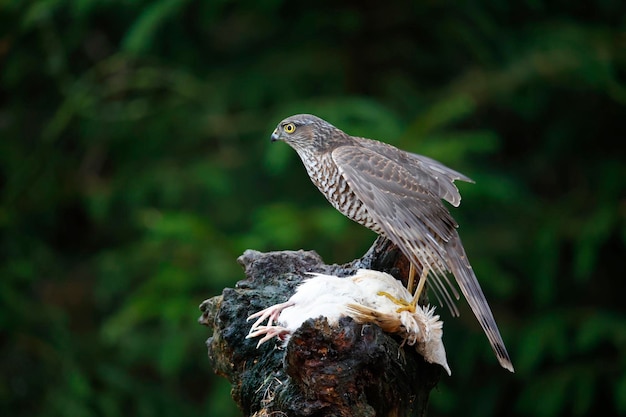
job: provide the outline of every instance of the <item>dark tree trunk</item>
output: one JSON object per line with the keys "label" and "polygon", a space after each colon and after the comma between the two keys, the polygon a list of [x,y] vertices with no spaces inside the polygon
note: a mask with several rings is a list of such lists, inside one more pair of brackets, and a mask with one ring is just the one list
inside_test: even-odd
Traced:
{"label": "dark tree trunk", "polygon": [[408,276],[408,263],[395,246],[380,237],[363,257],[343,266],[325,264],[316,252],[292,251],[265,253],[248,250],[237,260],[245,269],[247,278],[237,283],[236,288],[226,288],[223,293],[202,303],[200,323],[213,328],[213,335],[207,341],[209,359],[216,372],[231,381],[233,398],[246,416],[308,416],[425,416],[429,393],[439,380],[442,367],[425,362],[413,347],[401,347],[402,340],[384,333],[377,325],[361,325],[348,318],[341,319],[337,327],[330,327],[324,318],[310,319],[294,332],[285,349],[279,349],[280,343],[271,341],[256,349],[257,340],[245,339],[251,325],[246,319],[249,315],[274,304],[286,301],[310,271],[341,276],[353,275],[361,267],[387,272],[399,278]]}

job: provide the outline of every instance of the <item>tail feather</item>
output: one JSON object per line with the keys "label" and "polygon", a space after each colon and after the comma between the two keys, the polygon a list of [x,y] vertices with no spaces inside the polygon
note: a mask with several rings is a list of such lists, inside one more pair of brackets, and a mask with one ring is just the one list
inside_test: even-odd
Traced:
{"label": "tail feather", "polygon": [[501,366],[509,371],[514,372],[514,368],[505,346],[490,308],[466,255],[458,235],[448,242],[448,260],[451,271],[455,277],[460,288],[473,312],[481,325]]}

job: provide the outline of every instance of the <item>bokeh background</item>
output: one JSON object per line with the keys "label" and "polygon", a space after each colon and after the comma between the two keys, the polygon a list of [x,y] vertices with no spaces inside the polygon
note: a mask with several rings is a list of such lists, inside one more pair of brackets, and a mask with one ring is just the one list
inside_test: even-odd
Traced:
{"label": "bokeh background", "polygon": [[516,367],[515,375],[500,369],[479,327],[463,301],[461,318],[452,320],[443,309],[446,346],[453,376],[443,378],[431,395],[431,416],[569,416],[626,414],[626,327],[625,300],[626,220],[626,8],[623,1],[568,2],[348,1],[151,1],[42,0],[0,2],[0,414],[8,416],[239,416],[225,379],[212,375],[204,343],[210,332],[197,324],[198,304],[244,277],[235,259],[245,250],[316,249],[328,263],[344,263],[363,254],[375,235],[337,214],[310,182],[295,153],[284,144],[269,145],[269,135],[279,120],[297,112],[315,113],[349,133],[375,138],[436,158],[473,178],[477,184],[458,184],[464,197],[461,207],[453,210],[467,251],[493,309]]}

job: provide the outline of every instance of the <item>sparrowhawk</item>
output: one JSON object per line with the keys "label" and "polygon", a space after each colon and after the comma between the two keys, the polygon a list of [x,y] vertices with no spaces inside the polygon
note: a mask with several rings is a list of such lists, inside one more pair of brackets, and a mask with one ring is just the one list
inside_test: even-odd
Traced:
{"label": "sparrowhawk", "polygon": [[[430,158],[401,150],[383,142],[349,135],[325,121],[313,115],[299,114],[287,118],[280,122],[271,136],[272,141],[283,140],[298,153],[312,181],[332,205],[344,215],[393,241],[410,261],[411,266],[422,271],[421,285],[427,279],[440,301],[446,304],[454,316],[460,314],[453,300],[460,296],[446,275],[451,272],[488,338],[501,366],[513,373],[513,367],[490,308],[468,260],[456,229],[457,224],[441,200],[446,200],[455,207],[460,204],[461,197],[453,181],[458,180],[472,182],[469,178]],[[419,284],[413,303],[413,309],[422,288]]]}

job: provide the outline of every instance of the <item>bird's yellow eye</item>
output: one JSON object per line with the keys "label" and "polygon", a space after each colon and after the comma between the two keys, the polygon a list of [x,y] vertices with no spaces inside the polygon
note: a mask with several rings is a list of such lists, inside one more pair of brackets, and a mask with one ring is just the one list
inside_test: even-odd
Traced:
{"label": "bird's yellow eye", "polygon": [[296,129],[296,127],[294,123],[287,123],[283,128],[285,132],[289,134],[293,133]]}

